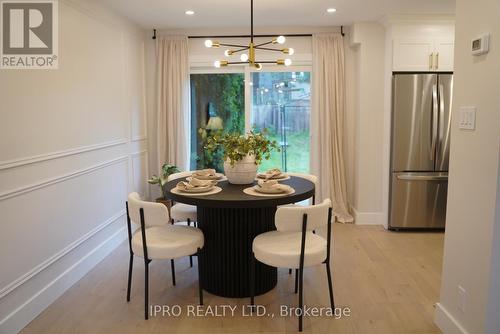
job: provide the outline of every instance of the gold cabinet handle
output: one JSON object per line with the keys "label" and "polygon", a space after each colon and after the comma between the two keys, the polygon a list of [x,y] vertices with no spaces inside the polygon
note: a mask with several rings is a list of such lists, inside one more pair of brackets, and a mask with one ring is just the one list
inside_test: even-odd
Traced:
{"label": "gold cabinet handle", "polygon": [[436,55],[435,69],[438,70],[439,66],[439,52],[437,52]]}
{"label": "gold cabinet handle", "polygon": [[433,68],[434,53],[431,53],[429,56],[429,70],[432,70]]}

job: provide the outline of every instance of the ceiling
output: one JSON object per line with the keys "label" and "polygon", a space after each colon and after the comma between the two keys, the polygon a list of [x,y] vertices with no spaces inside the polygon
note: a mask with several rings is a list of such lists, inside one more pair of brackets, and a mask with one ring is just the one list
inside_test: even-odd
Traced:
{"label": "ceiling", "polygon": [[[347,25],[353,22],[378,20],[386,15],[395,14],[453,14],[455,9],[455,0],[254,0],[255,18],[255,25],[266,26],[330,26]],[[147,0],[143,1],[133,0],[101,0],[114,10],[134,21],[145,28],[172,29],[186,29],[212,27],[239,27],[248,26],[250,20],[249,16],[250,0]],[[327,13],[326,9],[331,7],[337,8],[337,12],[332,14]],[[191,16],[184,15],[186,10],[192,10],[196,13]]]}

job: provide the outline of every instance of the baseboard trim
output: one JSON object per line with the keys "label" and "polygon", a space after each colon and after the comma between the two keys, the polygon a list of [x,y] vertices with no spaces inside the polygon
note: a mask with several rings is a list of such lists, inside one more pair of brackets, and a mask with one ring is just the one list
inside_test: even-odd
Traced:
{"label": "baseboard trim", "polygon": [[446,309],[441,303],[437,303],[435,313],[435,323],[444,334],[469,334],[469,332],[463,328],[460,324]]}
{"label": "baseboard trim", "polygon": [[126,239],[125,227],[122,227],[64,271],[44,287],[25,302],[0,321],[0,333],[17,333],[27,325],[74,284],[78,281],[109,254]]}
{"label": "baseboard trim", "polygon": [[357,208],[352,207],[352,210],[354,219],[354,223],[357,225],[383,225],[382,219],[383,215],[383,213],[381,212],[361,212],[356,209]]}

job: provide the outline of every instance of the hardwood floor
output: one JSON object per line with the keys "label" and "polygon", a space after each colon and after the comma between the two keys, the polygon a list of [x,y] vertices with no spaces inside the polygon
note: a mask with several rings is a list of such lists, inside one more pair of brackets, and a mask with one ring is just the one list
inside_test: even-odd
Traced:
{"label": "hardwood floor", "polygon": [[[296,306],[298,298],[294,293],[294,281],[287,269],[280,269],[277,289],[256,298],[257,303],[265,306],[268,313],[274,313],[276,317],[244,317],[241,312],[248,300],[222,298],[205,293],[205,311],[209,306],[238,305],[234,316],[218,317],[194,317],[186,313],[188,305],[197,305],[197,269],[189,267],[188,258],[176,261],[176,287],[171,286],[170,261],[153,261],[150,265],[150,305],[180,305],[183,311],[180,317],[156,316],[145,322],[143,315],[143,262],[136,260],[134,267],[131,302],[126,302],[126,282],[128,262],[128,244],[123,244],[26,327],[21,333],[205,333],[284,333],[297,331],[297,319],[293,317],[279,317],[280,305]],[[438,301],[439,295],[444,235],[440,233],[398,233],[385,231],[382,227],[334,224],[333,271],[335,299],[337,306],[350,307],[351,315],[338,320],[326,317],[304,317],[304,333],[361,333],[365,334],[413,333],[441,333],[433,323],[434,303]],[[304,279],[304,295],[306,305],[326,308],[329,304],[325,267],[307,268]]]}

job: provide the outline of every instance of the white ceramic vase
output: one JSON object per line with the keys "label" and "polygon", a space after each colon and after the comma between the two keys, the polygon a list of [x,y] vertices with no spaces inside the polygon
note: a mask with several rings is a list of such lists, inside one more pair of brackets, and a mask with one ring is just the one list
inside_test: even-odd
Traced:
{"label": "white ceramic vase", "polygon": [[257,173],[258,165],[255,164],[255,157],[252,155],[246,155],[242,160],[235,162],[234,166],[231,166],[230,162],[227,159],[224,163],[224,171],[229,183],[236,184],[251,184],[255,180]]}

